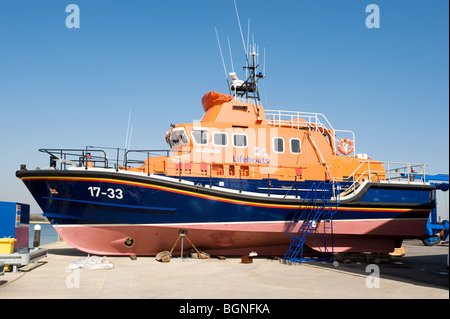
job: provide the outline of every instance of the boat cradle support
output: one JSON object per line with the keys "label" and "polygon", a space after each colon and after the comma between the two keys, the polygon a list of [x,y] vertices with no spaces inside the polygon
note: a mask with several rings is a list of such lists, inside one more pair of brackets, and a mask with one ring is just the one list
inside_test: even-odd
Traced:
{"label": "boat cradle support", "polygon": [[37,248],[31,250],[27,253],[23,253],[3,254],[0,255],[0,263],[7,265],[13,266],[13,272],[17,272],[19,267],[28,265],[30,263],[34,263],[38,261],[38,260],[47,256],[48,248]]}

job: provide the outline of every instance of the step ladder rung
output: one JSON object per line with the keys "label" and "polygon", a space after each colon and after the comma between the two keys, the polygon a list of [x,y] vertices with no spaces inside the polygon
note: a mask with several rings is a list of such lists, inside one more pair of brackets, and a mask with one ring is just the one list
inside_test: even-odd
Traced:
{"label": "step ladder rung", "polygon": [[[301,262],[309,259],[303,257],[303,249],[307,240],[311,235],[326,259],[332,259],[334,254],[333,243],[333,235],[332,216],[334,212],[339,204],[339,197],[335,195],[335,203],[331,203],[331,198],[335,192],[332,191],[339,188],[339,183],[331,183],[322,182],[313,184],[304,199],[302,204],[294,215],[291,221],[286,228],[285,233],[292,241],[284,257],[285,261],[288,260],[291,262]],[[327,247],[327,236],[331,237],[331,247]],[[323,234],[320,233],[318,222],[322,222]],[[299,223],[301,223],[296,232],[295,231]],[[322,242],[318,243],[318,238]],[[327,230],[329,230],[329,234],[327,235]]]}

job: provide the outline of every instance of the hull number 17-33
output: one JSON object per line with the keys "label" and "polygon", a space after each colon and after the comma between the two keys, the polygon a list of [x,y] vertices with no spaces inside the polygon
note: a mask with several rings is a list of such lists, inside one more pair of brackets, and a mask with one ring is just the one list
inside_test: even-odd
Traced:
{"label": "hull number 17-33", "polygon": [[91,186],[87,188],[90,192],[90,194],[93,198],[94,197],[106,196],[112,199],[123,199],[123,193],[121,189],[117,189],[109,188],[105,190],[107,191],[101,191],[103,190],[99,187],[95,187]]}

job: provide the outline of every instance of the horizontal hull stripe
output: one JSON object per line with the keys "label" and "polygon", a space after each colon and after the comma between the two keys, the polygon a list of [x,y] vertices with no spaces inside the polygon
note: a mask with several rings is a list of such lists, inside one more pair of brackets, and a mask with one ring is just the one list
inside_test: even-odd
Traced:
{"label": "horizontal hull stripe", "polygon": [[[78,181],[105,182],[149,188],[162,190],[174,193],[202,198],[224,202],[261,207],[291,209],[305,208],[305,206],[281,204],[273,204],[257,203],[235,199],[231,199],[210,195],[206,195],[188,191],[162,186],[145,183],[124,181],[122,180],[107,178],[72,177],[44,176],[21,177],[22,181],[31,180],[61,180]],[[416,208],[407,209],[401,208],[389,208],[355,207],[348,207],[340,206],[332,208],[334,209],[348,211],[365,211],[388,212],[416,212],[421,213],[430,211],[430,209]]]}
{"label": "horizontal hull stripe", "polygon": [[[169,227],[180,226],[197,226],[208,225],[228,225],[251,224],[249,225],[258,224],[283,224],[291,222],[289,221],[247,221],[245,222],[219,222],[197,223],[172,223],[150,224],[63,224],[53,225],[56,227],[134,227],[147,226],[151,227],[153,226],[158,227],[171,226]],[[391,221],[395,220],[406,221],[423,220],[427,218],[409,218],[401,219],[387,218],[385,219],[355,219],[337,220],[333,220],[333,223],[353,222],[368,222]]]}
{"label": "horizontal hull stripe", "polygon": [[181,190],[168,187],[146,184],[148,183],[132,182],[125,181],[114,179],[101,178],[67,177],[54,177],[52,176],[44,177],[38,176],[40,177],[23,177],[22,180],[62,180],[81,181],[104,182],[136,186],[149,188],[162,190],[175,193],[208,199],[216,200],[224,202],[235,203],[253,206],[274,208],[293,209],[299,208],[299,205],[273,204],[256,203],[240,200],[235,200],[209,195],[200,194],[188,191]]}
{"label": "horizontal hull stripe", "polygon": [[105,203],[101,202],[89,201],[82,200],[68,199],[52,197],[42,197],[42,198],[50,200],[54,200],[71,202],[75,202],[82,203],[99,205],[106,206],[118,207],[122,208],[141,209],[145,210],[166,211],[170,213],[174,212],[178,209],[174,208],[167,208],[143,206],[128,205],[118,204]]}

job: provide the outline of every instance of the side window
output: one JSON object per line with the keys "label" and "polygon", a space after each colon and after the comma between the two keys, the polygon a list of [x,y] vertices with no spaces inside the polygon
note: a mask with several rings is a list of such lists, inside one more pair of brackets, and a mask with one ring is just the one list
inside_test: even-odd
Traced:
{"label": "side window", "polygon": [[186,145],[187,144],[189,143],[189,140],[185,132],[183,131],[180,132],[180,137],[182,144]]}
{"label": "side window", "polygon": [[219,133],[215,132],[217,133],[213,133],[213,145],[218,146],[227,146],[228,144],[228,137],[226,133]]}
{"label": "side window", "polygon": [[299,154],[300,152],[301,147],[301,143],[299,139],[291,138],[290,141],[291,153],[295,154]]}
{"label": "side window", "polygon": [[186,145],[189,144],[189,139],[185,132],[183,128],[176,128],[172,130],[171,129],[169,136],[166,137],[166,141],[169,145],[171,149],[177,146],[181,143],[182,145]]}
{"label": "side window", "polygon": [[273,137],[273,148],[274,152],[279,153],[283,153],[284,151],[284,139],[279,137],[275,137],[274,139]]}
{"label": "side window", "polygon": [[170,139],[169,139],[171,147],[178,145],[180,141],[179,138],[179,136],[177,132],[172,132],[170,136]]}
{"label": "side window", "polygon": [[192,134],[192,136],[196,144],[203,145],[207,144],[208,142],[208,133],[205,131],[193,131]]}
{"label": "side window", "polygon": [[247,136],[244,134],[233,134],[233,146],[238,147],[244,148],[247,147]]}

